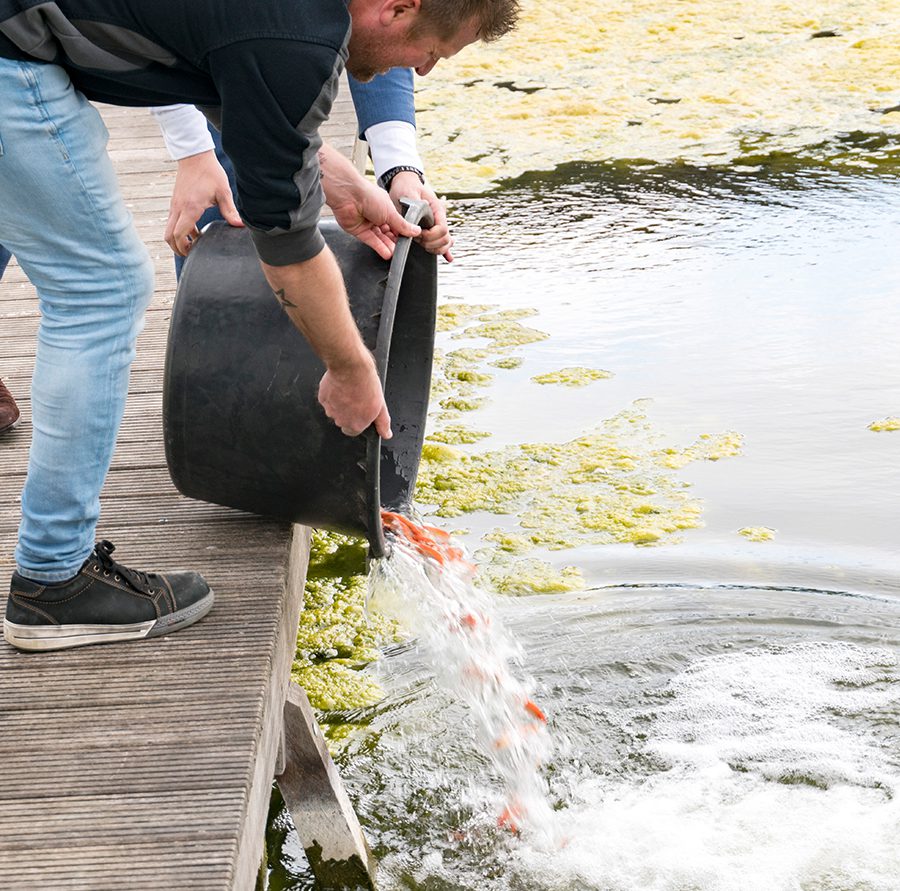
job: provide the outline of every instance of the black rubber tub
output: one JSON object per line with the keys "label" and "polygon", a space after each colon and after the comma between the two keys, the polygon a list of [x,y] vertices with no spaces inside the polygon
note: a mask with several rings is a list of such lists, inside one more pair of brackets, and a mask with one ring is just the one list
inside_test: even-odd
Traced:
{"label": "black rubber tub", "polygon": [[[367,537],[372,558],[385,555],[380,508],[403,511],[411,501],[423,442],[433,355],[436,306],[436,258],[405,238],[400,240],[390,265],[329,220],[319,225],[343,272],[353,314],[366,345],[375,352],[392,421],[393,439],[383,442],[372,429],[357,437],[347,437],[327,418],[316,397],[324,366],[280,307],[262,273],[248,232],[222,223],[210,225],[192,251],[181,276],[171,320],[164,375],[163,421],[167,463],[176,488],[186,496],[267,516]],[[428,211],[417,201],[406,216],[416,220]]]}

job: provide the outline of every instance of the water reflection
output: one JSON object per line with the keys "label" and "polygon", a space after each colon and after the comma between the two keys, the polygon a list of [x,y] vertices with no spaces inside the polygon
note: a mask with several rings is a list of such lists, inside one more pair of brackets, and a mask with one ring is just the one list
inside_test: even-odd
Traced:
{"label": "water reflection", "polygon": [[[658,436],[684,446],[703,432],[736,431],[744,437],[742,455],[723,461],[694,462],[679,471],[703,506],[703,528],[686,530],[681,543],[649,548],[616,543],[537,553],[554,564],[577,563],[591,591],[503,601],[503,620],[519,637],[560,745],[545,774],[569,845],[554,852],[506,837],[493,823],[495,789],[459,702],[432,687],[432,670],[414,648],[397,648],[376,667],[390,696],[380,706],[352,716],[361,728],[344,742],[339,763],[382,864],[382,885],[389,889],[592,889],[889,890],[897,885],[900,766],[898,756],[900,617],[900,434],[867,429],[874,419],[900,414],[900,270],[892,246],[900,242],[900,179],[829,173],[636,169],[574,165],[551,174],[532,175],[489,197],[461,198],[454,205],[458,262],[442,271],[441,297],[507,309],[537,308],[531,323],[551,336],[520,348],[521,366],[495,372],[485,406],[464,414],[465,423],[492,436],[457,448],[474,453],[513,444],[569,441],[639,402]],[[578,389],[535,384],[532,377],[575,365],[609,369],[615,376]],[[482,512],[457,519],[472,551],[496,525],[516,531],[519,517]],[[775,529],[774,541],[750,542],[737,531],[751,525]],[[280,887],[313,887],[297,866]],[[442,334],[445,349],[470,345]]]}
{"label": "water reflection", "polygon": [[[684,475],[706,502],[705,529],[692,533],[691,542],[715,547],[732,542],[736,529],[760,524],[777,529],[777,544],[805,549],[817,545],[840,561],[837,551],[860,549],[893,558],[900,553],[893,530],[900,527],[900,475],[896,471],[898,439],[868,430],[868,424],[900,408],[900,357],[894,332],[900,329],[900,269],[889,248],[900,236],[900,179],[820,173],[716,172],[683,168],[636,170],[576,165],[551,175],[533,175],[496,197],[467,199],[456,204],[459,263],[444,272],[442,296],[540,311],[529,323],[550,333],[550,340],[526,348],[522,367],[496,376],[487,406],[466,416],[471,425],[494,435],[476,447],[570,439],[639,399],[658,430],[680,444],[703,432],[736,430],[745,438],[744,456],[727,465],[693,464]],[[616,377],[581,390],[535,386],[530,378],[572,364],[609,369]]]}

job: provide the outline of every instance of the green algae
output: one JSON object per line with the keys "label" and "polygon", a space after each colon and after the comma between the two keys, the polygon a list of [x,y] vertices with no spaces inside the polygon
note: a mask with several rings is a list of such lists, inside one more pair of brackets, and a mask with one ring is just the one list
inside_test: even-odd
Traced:
{"label": "green algae", "polygon": [[479,385],[485,385],[490,383],[492,379],[492,375],[478,372],[469,368],[448,368],[446,373],[449,378],[457,380],[464,383]]}
{"label": "green algae", "polygon": [[432,465],[437,465],[443,463],[453,463],[463,456],[462,452],[447,445],[434,442],[430,440],[423,444],[421,459],[422,461]]}
{"label": "green algae", "polygon": [[887,417],[878,421],[874,421],[868,425],[868,429],[877,432],[887,432],[900,430],[900,417]]}
{"label": "green algae", "polygon": [[453,395],[443,398],[439,403],[442,408],[462,412],[473,411],[479,409],[486,403],[486,399],[479,397],[473,398],[457,395]]}
{"label": "green algae", "polygon": [[[533,549],[535,543],[530,536],[524,534],[511,532],[505,529],[496,528],[482,536],[482,541],[489,542],[498,550],[511,554],[521,554]],[[476,556],[480,558],[492,556],[490,551],[480,551]]]}
{"label": "green algae", "polygon": [[[446,358],[449,369],[458,370],[464,367],[469,367],[485,360],[491,356],[491,352],[487,349],[471,348],[458,348],[446,354]],[[490,374],[486,377],[490,379]]]}
{"label": "green algae", "polygon": [[490,305],[470,304],[455,302],[441,303],[437,308],[436,331],[443,332],[454,330],[474,318],[491,311],[494,307]]}
{"label": "green algae", "polygon": [[307,580],[333,579],[353,576],[364,575],[366,570],[367,546],[364,540],[355,537],[315,530],[312,535],[307,576]]}
{"label": "green algae", "polygon": [[380,647],[397,639],[397,629],[393,623],[381,616],[369,615],[366,610],[367,585],[365,573],[366,542],[355,538],[316,530],[313,534],[304,603],[299,622],[296,650],[291,677],[305,689],[313,706],[321,710],[350,709],[375,704],[382,696],[381,687],[362,669],[379,657]]}
{"label": "green algae", "polygon": [[440,397],[450,393],[454,385],[452,381],[445,376],[443,372],[446,360],[445,355],[441,350],[435,349],[433,356],[432,373],[430,387],[430,402],[433,402]]}
{"label": "green algae", "polygon": [[430,434],[426,439],[431,442],[438,442],[448,444],[470,444],[491,436],[490,432],[475,430],[463,424],[446,424],[438,430]]}
{"label": "green algae", "polygon": [[483,322],[493,322],[516,321],[526,318],[536,317],[539,313],[539,310],[532,307],[521,307],[501,310],[494,309],[479,316],[479,320]]}
{"label": "green algae", "polygon": [[597,380],[608,379],[614,376],[612,372],[599,369],[592,369],[584,367],[567,367],[555,371],[534,376],[530,379],[537,384],[557,384],[569,387],[583,387]]}
{"label": "green algae", "polygon": [[487,563],[479,572],[479,580],[500,594],[511,596],[566,593],[584,588],[585,581],[581,570],[574,566],[566,566],[558,570],[546,562],[533,558],[507,561],[493,560]]}
{"label": "green algae", "polygon": [[454,337],[476,337],[488,339],[491,343],[488,348],[493,351],[503,350],[516,346],[521,346],[549,339],[548,333],[528,327],[513,319],[501,318],[488,318],[468,327],[454,335]]}
{"label": "green algae", "polygon": [[369,675],[360,670],[364,665],[355,664],[351,665],[328,662],[318,666],[305,665],[292,670],[292,679],[305,690],[313,707],[323,711],[340,711],[374,705],[383,698],[383,691],[380,685]]}
{"label": "green algae", "polygon": [[433,411],[429,413],[430,425],[439,429],[446,425],[455,424],[461,420],[464,416],[462,412],[452,409],[442,410],[438,411]]}
{"label": "green algae", "polygon": [[488,364],[497,368],[509,370],[519,368],[523,363],[523,358],[516,356],[510,356],[497,359],[489,362]]}
{"label": "green algae", "polygon": [[[693,461],[716,460],[741,453],[738,434],[704,435],[685,448],[661,447],[646,415],[636,406],[605,421],[599,428],[565,443],[528,443],[470,455],[454,450],[422,455],[416,499],[431,506],[438,517],[454,517],[478,511],[515,516],[517,529],[492,530],[482,538],[498,554],[521,554],[532,548],[563,550],[590,544],[628,543],[641,546],[678,542],[684,531],[702,526],[702,504],[674,471]],[[544,583],[535,578],[534,590],[540,590]],[[478,555],[491,560],[491,552],[480,551]]]}
{"label": "green algae", "polygon": [[701,434],[693,444],[685,449],[665,449],[660,452],[660,460],[665,466],[678,469],[696,460],[716,461],[726,457],[733,457],[741,453],[743,443],[741,435],[732,431],[720,434]]}
{"label": "green algae", "polygon": [[754,527],[744,527],[738,530],[738,534],[753,542],[763,542],[773,540],[775,536],[776,530],[768,527],[760,526]]}

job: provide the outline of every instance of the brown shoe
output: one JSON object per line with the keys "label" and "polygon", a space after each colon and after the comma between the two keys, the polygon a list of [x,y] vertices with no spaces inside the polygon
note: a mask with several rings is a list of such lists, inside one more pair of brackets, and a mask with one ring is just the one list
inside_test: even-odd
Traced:
{"label": "brown shoe", "polygon": [[5,432],[16,426],[19,420],[20,413],[15,401],[6,386],[0,380],[0,434]]}

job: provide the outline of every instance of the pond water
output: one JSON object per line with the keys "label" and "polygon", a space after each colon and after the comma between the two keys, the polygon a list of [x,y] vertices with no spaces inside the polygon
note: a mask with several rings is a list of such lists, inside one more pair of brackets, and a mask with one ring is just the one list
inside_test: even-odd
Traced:
{"label": "pond water", "polygon": [[[460,261],[442,276],[442,296],[514,308],[535,306],[540,314],[528,322],[551,336],[526,348],[521,368],[495,374],[488,403],[466,420],[493,435],[469,450],[515,443],[569,440],[638,402],[650,433],[669,445],[686,446],[702,434],[738,433],[743,441],[739,457],[688,463],[679,475],[703,501],[703,529],[691,532],[677,549],[640,549],[614,545],[582,550],[577,557],[588,584],[649,579],[793,583],[791,567],[800,566],[799,583],[822,586],[832,578],[847,587],[849,573],[863,584],[897,578],[900,522],[900,436],[868,429],[871,423],[900,413],[900,356],[895,335],[900,328],[900,269],[892,248],[900,234],[900,180],[822,172],[763,174],[674,169],[621,170],[572,166],[553,176],[539,176],[498,196],[457,203]],[[611,370],[614,377],[577,388],[533,384],[531,377],[568,365]],[[734,534],[739,528],[773,527],[775,539],[756,546]]]}
{"label": "pond water", "polygon": [[[497,781],[462,702],[435,682],[430,653],[411,644],[389,646],[370,669],[385,693],[376,706],[322,715],[323,722],[351,728],[332,737],[337,761],[377,856],[383,889],[808,889],[895,889],[900,881],[900,668],[900,431],[890,430],[900,413],[900,264],[900,178],[825,170],[571,164],[518,179],[492,194],[453,201],[457,262],[441,270],[440,295],[454,311],[439,338],[440,373],[470,384],[465,412],[439,388],[431,428],[479,431],[481,438],[456,436],[425,479],[441,473],[451,501],[441,504],[424,488],[419,512],[456,535],[495,581],[517,579],[517,597],[495,597],[496,619],[519,640],[523,656],[515,670],[530,681],[548,719],[555,750],[542,769],[556,824],[556,841],[501,831],[496,824]],[[299,848],[277,813],[270,827],[273,888],[313,888]],[[460,468],[477,467],[481,486],[499,485],[499,495],[452,499]],[[486,340],[484,324],[504,319],[542,335]],[[582,369],[578,387],[533,379],[569,368]],[[520,484],[504,494],[501,468],[513,468]],[[607,506],[606,521],[586,523],[600,500]],[[457,310],[479,304],[477,318]]]}

